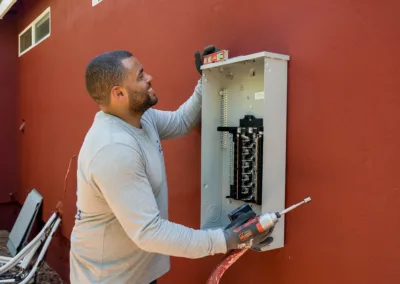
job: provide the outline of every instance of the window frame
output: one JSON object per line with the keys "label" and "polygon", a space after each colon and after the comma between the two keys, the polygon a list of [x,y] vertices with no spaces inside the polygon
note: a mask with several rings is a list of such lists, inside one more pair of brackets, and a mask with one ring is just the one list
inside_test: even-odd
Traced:
{"label": "window frame", "polygon": [[[33,48],[38,45],[49,37],[50,37],[51,33],[51,10],[49,6],[47,9],[46,9],[28,25],[23,31],[19,33],[18,38],[18,55],[21,56],[32,49]],[[36,31],[35,27],[37,23],[43,19],[46,15],[48,12],[49,14],[49,33],[41,39],[40,40],[36,42],[36,36],[35,31]],[[31,27],[32,29],[31,36],[32,44],[28,48],[21,52],[21,37],[24,33],[30,29]]]}

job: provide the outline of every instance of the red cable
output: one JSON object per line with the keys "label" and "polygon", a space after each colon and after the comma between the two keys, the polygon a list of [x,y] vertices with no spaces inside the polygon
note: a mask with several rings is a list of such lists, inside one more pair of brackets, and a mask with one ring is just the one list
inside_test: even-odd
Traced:
{"label": "red cable", "polygon": [[240,258],[243,254],[247,252],[248,248],[243,250],[233,250],[228,253],[223,260],[214,270],[207,281],[207,284],[218,284],[223,275],[228,268]]}
{"label": "red cable", "polygon": [[67,183],[67,181],[71,165],[72,161],[76,156],[74,154],[70,159],[69,165],[66,174],[64,184],[64,189],[61,201],[58,202],[56,206],[56,210],[60,217],[61,216],[63,215],[63,203],[66,191]]}
{"label": "red cable", "polygon": [[63,200],[65,195],[67,183],[67,181],[70,169],[72,161],[76,156],[74,154],[70,159],[69,165],[66,173],[64,184],[64,189],[63,196],[62,200]]}

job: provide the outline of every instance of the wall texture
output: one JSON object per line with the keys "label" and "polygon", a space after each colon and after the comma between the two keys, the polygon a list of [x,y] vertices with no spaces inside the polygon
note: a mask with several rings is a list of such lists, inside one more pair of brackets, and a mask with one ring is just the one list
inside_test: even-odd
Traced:
{"label": "wall texture", "polygon": [[16,116],[17,104],[17,78],[18,64],[17,51],[18,39],[16,35],[16,18],[13,14],[4,18],[0,25],[0,94],[1,98],[0,109],[0,158],[0,203],[4,203],[10,201],[10,193],[15,195],[18,187],[17,182],[17,148],[18,127],[16,124],[17,114]]}
{"label": "wall texture", "polygon": [[[400,277],[399,263],[400,229],[400,178],[398,174],[400,135],[398,129],[400,114],[399,77],[400,21],[398,17],[400,2],[389,0],[383,5],[377,1],[323,1],[313,0],[265,1],[244,5],[242,1],[207,0],[195,2],[180,0],[171,5],[169,1],[119,1],[105,0],[93,8],[89,0],[54,1],[42,0],[34,3],[19,14],[18,33],[50,5],[52,15],[51,36],[19,59],[19,89],[18,120],[26,119],[26,132],[19,134],[20,168],[20,203],[34,186],[45,196],[43,218],[47,219],[62,195],[65,174],[71,156],[78,154],[81,143],[97,109],[84,90],[84,70],[87,62],[95,55],[113,49],[126,49],[135,53],[146,69],[154,78],[154,85],[160,97],[159,109],[175,109],[189,97],[198,78],[194,65],[193,52],[209,44],[228,49],[231,56],[256,52],[263,50],[291,55],[289,67],[287,174],[287,205],[311,195],[313,202],[295,214],[286,216],[286,248],[268,253],[248,253],[225,274],[222,283],[332,284],[336,283],[371,284],[384,279],[385,284],[398,284]],[[187,137],[164,143],[169,187],[171,220],[195,228],[199,227],[200,189],[200,133],[198,129]],[[65,217],[61,232],[64,238],[56,238],[48,257],[64,277],[68,277],[68,241],[75,213],[75,163],[73,163],[64,201]],[[221,256],[193,260],[173,258],[171,270],[159,283],[204,283]],[[3,104],[5,99],[13,102],[11,95],[16,90],[12,86],[3,96],[1,109],[12,114]],[[11,145],[8,141],[2,144],[5,157],[12,163],[13,151],[5,151],[4,145]],[[9,44],[7,53],[15,55],[16,45]],[[6,182],[14,185],[13,171]],[[1,74],[9,73],[9,69],[0,67]]]}
{"label": "wall texture", "polygon": [[17,31],[16,26],[16,19],[15,15],[7,15],[0,23],[0,94],[1,98],[0,109],[0,158],[0,229],[11,230],[19,211],[19,207],[14,200],[18,192],[18,164],[17,153],[18,147],[17,143],[18,133],[18,126],[16,120],[18,86],[17,81],[18,64],[17,51],[18,39],[16,35]]}

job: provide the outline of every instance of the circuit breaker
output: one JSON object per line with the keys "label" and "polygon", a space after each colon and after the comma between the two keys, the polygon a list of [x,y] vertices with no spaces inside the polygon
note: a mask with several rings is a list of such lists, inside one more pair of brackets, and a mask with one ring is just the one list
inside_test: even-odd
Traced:
{"label": "circuit breaker", "polygon": [[[287,72],[289,56],[267,52],[262,52],[248,55],[235,57],[219,62],[202,65],[203,74],[201,158],[201,229],[224,227],[229,223],[228,213],[245,203],[249,204],[257,214],[272,211],[282,211],[285,207],[286,149],[287,93]],[[283,247],[284,243],[284,216],[275,228],[273,235],[274,240],[267,250]]]}

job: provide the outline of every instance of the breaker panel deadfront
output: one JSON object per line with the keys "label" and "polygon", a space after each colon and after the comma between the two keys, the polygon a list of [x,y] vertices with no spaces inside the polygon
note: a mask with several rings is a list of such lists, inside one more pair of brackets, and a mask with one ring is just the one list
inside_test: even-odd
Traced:
{"label": "breaker panel deadfront", "polygon": [[[266,52],[253,54],[231,58],[225,61],[203,65],[202,134],[201,180],[202,184],[201,229],[224,227],[229,223],[228,214],[244,203],[248,203],[258,215],[269,211],[281,211],[285,208],[286,136],[287,78],[287,67],[290,56]],[[284,216],[277,225],[273,233],[274,241],[268,249],[283,247],[284,243]]]}

